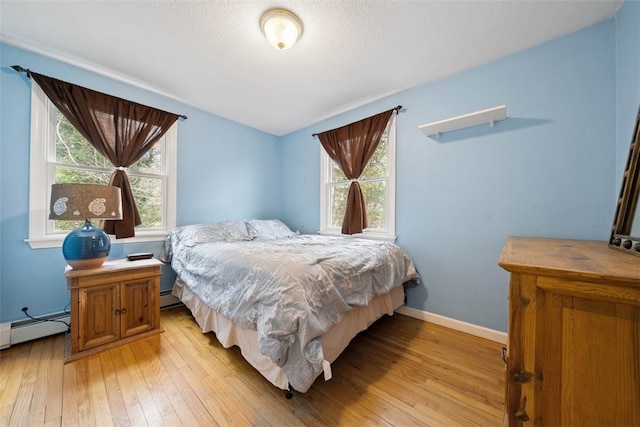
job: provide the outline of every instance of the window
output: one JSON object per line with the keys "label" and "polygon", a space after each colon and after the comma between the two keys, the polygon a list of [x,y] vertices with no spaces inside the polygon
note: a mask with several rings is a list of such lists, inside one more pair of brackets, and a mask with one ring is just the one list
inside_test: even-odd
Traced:
{"label": "window", "polygon": [[[71,183],[76,182],[102,184],[108,184],[113,167],[107,159],[97,152],[54,106],[37,84],[32,83],[31,139],[29,244],[32,248],[59,247],[68,231],[82,225],[69,221],[54,221],[48,219],[50,188],[53,183]],[[136,228],[136,238],[117,239],[117,243],[162,240],[175,225],[175,183],[177,132],[175,123],[158,143],[127,171],[143,223]]]}
{"label": "window", "polygon": [[[369,225],[360,236],[395,241],[395,160],[396,138],[396,114],[391,117],[374,155],[358,180],[362,189],[366,204]],[[321,146],[321,227],[320,234],[340,235],[342,223],[344,217],[347,197],[350,182]]]}

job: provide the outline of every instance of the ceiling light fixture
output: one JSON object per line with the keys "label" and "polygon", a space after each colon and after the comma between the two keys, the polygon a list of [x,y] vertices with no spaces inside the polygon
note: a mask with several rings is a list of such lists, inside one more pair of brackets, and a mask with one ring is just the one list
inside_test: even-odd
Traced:
{"label": "ceiling light fixture", "polygon": [[297,40],[302,36],[302,24],[298,17],[290,11],[283,9],[270,9],[263,14],[260,19],[260,26],[263,33],[271,45],[280,50],[286,50],[293,46]]}

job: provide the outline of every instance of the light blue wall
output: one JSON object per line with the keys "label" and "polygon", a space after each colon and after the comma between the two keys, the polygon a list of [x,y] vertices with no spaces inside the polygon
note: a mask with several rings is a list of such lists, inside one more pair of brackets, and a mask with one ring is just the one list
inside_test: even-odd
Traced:
{"label": "light blue wall", "polygon": [[617,197],[628,155],[636,117],[640,102],[640,1],[626,1],[621,8],[615,19],[616,23],[616,93],[617,97],[616,108],[616,141],[617,145],[616,170],[616,197]]}
{"label": "light blue wall", "polygon": [[[606,240],[612,223],[615,194],[615,25],[612,20],[423,87],[408,90],[294,133],[282,137],[282,220],[304,232],[316,232],[319,226],[319,142],[310,134],[342,125],[398,105],[407,109],[398,116],[397,187],[397,232],[399,245],[406,249],[415,262],[424,282],[422,286],[408,292],[408,306],[501,331],[507,331],[508,275],[496,263],[508,235],[535,236]],[[506,103],[508,119],[490,127],[477,127],[429,138],[419,132],[418,125]]]}
{"label": "light blue wall", "polygon": [[[176,113],[188,115],[189,119],[178,123],[178,200],[177,225],[231,219],[278,217],[280,204],[278,187],[280,166],[278,138],[274,136],[189,107],[169,99],[51,59],[0,43],[0,241],[0,322],[24,318],[21,307],[28,306],[32,315],[37,315],[62,311],[70,301],[63,274],[65,263],[60,248],[32,250],[24,240],[28,235],[30,100],[30,83],[24,74],[20,75],[8,67],[16,64],[50,76]],[[117,244],[112,246],[111,258],[122,258],[130,253],[149,251],[157,255],[162,243],[144,244]],[[174,275],[170,268],[164,267],[162,289],[170,288]]]}
{"label": "light blue wall", "polygon": [[[23,240],[28,234],[29,84],[7,67],[17,64],[92,88],[189,116],[189,120],[179,123],[178,174],[178,224],[255,217],[279,217],[300,232],[315,233],[319,226],[319,142],[310,134],[348,123],[400,104],[408,109],[398,119],[397,242],[411,254],[424,278],[424,286],[409,292],[409,306],[498,330],[506,330],[508,274],[497,266],[498,256],[508,235],[541,236],[607,240],[621,173],[626,158],[633,119],[640,100],[640,59],[640,2],[625,2],[617,18],[531,49],[423,87],[408,90],[283,137],[278,138],[124,84],[30,53],[0,44],[0,237],[1,321],[23,318],[19,308],[27,304],[35,314],[59,311],[70,301],[61,272],[65,265],[59,249],[31,250]],[[492,127],[478,127],[443,135],[442,139],[427,138],[417,129],[420,124],[506,103],[508,119]],[[113,258],[140,251],[158,252],[160,244],[114,246]],[[171,273],[166,271],[163,288],[170,286]]]}

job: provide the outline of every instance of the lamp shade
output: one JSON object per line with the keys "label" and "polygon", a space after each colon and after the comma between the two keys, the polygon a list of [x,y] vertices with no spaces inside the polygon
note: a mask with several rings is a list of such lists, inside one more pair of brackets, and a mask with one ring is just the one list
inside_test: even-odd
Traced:
{"label": "lamp shade", "polygon": [[85,220],[84,225],[70,232],[66,237],[62,246],[63,254],[68,264],[75,269],[88,269],[100,267],[108,257],[110,250],[110,237],[102,230],[92,225],[89,219],[122,219],[121,191],[119,187],[90,184],[52,184],[49,219],[60,220]]}
{"label": "lamp shade", "polygon": [[62,220],[105,219],[122,219],[122,214],[121,191],[119,187],[93,184],[86,184],[68,183],[66,184],[53,184],[51,189],[50,210],[49,219]]}
{"label": "lamp shade", "polygon": [[293,46],[302,34],[302,24],[296,15],[289,11],[284,9],[270,9],[261,16],[260,22],[261,30],[271,45],[280,50],[286,50]]}

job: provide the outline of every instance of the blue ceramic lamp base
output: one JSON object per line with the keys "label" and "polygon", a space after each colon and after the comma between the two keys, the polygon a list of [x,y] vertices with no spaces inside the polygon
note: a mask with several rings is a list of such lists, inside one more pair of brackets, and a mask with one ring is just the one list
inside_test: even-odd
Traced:
{"label": "blue ceramic lamp base", "polygon": [[110,250],[110,238],[104,231],[99,228],[94,226],[89,220],[85,220],[85,224],[81,227],[74,230],[68,234],[63,243],[62,248],[64,258],[71,267],[76,270],[92,269],[100,267],[108,257]]}

